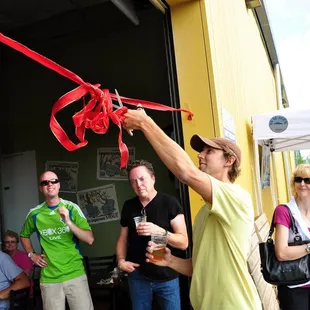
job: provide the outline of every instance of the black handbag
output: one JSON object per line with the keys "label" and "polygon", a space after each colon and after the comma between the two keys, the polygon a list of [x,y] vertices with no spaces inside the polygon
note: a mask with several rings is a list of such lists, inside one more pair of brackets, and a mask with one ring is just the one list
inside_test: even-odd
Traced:
{"label": "black handbag", "polygon": [[[275,226],[274,221],[274,214],[273,217],[267,241],[259,244],[259,248],[261,261],[261,271],[266,282],[275,285],[296,285],[305,283],[310,280],[310,265],[309,255],[306,255],[300,258],[295,260],[283,261],[278,261],[275,253],[274,242],[272,238]],[[291,213],[290,209],[286,206],[289,212],[291,219],[292,229],[295,235],[294,242],[287,244],[290,246],[295,246],[310,243],[310,240],[303,241],[300,235],[296,226],[295,220]]]}

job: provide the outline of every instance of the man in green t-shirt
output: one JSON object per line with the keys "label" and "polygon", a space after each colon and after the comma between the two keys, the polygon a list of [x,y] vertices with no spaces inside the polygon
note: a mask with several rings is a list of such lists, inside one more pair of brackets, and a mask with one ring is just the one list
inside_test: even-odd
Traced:
{"label": "man in green t-shirt", "polygon": [[[192,305],[195,310],[261,310],[261,302],[253,281],[247,269],[247,255],[250,249],[250,237],[254,227],[254,212],[250,194],[238,185],[233,183],[240,173],[241,155],[240,148],[233,142],[225,138],[217,138],[209,139],[196,135],[192,137],[190,143],[193,149],[198,152],[199,168],[197,168],[188,155],[180,146],[167,136],[142,109],[130,110],[124,115],[124,126],[132,136],[132,130],[141,130],[158,155],[167,167],[179,180],[187,185],[202,197],[204,203],[196,217],[193,232],[193,258],[185,260],[171,255],[170,250],[166,247],[166,253],[163,260],[155,262],[157,265],[169,267],[187,276],[192,276],[190,296]],[[152,243],[147,250],[152,254]],[[147,253],[149,260],[154,259],[152,255]]]}
{"label": "man in green t-shirt", "polygon": [[[91,245],[94,241],[94,236],[88,223],[79,206],[72,202],[61,199],[58,195],[60,187],[60,183],[56,174],[50,171],[45,171],[40,178],[40,190],[45,197],[45,202],[30,210],[27,216],[20,234],[22,244],[26,252],[35,265],[42,267],[40,285],[44,310],[49,310],[64,309],[66,297],[71,310],[94,310],[83,263],[83,258],[80,252],[79,244],[79,240],[83,241]],[[42,254],[35,253],[31,242],[30,237],[35,231],[37,235],[42,249]]]}

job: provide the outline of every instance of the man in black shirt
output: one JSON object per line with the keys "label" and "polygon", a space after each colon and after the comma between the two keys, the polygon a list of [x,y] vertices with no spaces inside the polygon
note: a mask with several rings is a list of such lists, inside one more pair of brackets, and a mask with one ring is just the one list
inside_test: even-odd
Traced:
{"label": "man in black shirt", "polygon": [[[122,210],[121,221],[121,230],[117,245],[117,253],[118,265],[120,269],[128,273],[128,280],[133,310],[151,310],[153,292],[155,294],[159,304],[163,310],[180,310],[180,305],[179,284],[178,273],[167,267],[161,267],[151,264],[145,263],[145,256],[147,244],[150,239],[151,234],[166,234],[168,245],[175,248],[185,250],[188,245],[188,239],[183,210],[177,199],[169,195],[157,192],[155,188],[155,176],[152,164],[142,159],[131,164],[128,170],[128,174],[129,180],[137,196],[125,202]],[[147,222],[136,225],[133,218],[142,214],[146,214],[147,218]]]}

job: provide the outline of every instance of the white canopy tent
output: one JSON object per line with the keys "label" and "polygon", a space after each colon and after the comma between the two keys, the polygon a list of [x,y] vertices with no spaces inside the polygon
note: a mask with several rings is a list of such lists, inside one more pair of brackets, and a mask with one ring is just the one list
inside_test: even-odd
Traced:
{"label": "white canopy tent", "polygon": [[290,108],[286,108],[272,112],[256,115],[252,117],[253,133],[254,140],[261,144],[269,145],[271,151],[290,151],[295,150],[310,149],[310,109],[299,110]]}
{"label": "white canopy tent", "polygon": [[[267,147],[271,153],[271,171],[273,175],[276,175],[274,157],[273,152],[284,152],[285,166],[287,181],[287,185],[290,191],[289,181],[290,179],[290,171],[287,151],[310,149],[310,109],[299,109],[288,108],[266,113],[253,116],[252,119],[254,146],[254,150],[256,174],[256,191],[258,208],[258,212],[262,214],[263,210],[261,197],[261,183],[259,167],[260,167],[258,145],[263,145],[263,150]],[[272,180],[270,183],[273,200],[275,206],[279,203],[277,191],[277,187],[272,185]]]}

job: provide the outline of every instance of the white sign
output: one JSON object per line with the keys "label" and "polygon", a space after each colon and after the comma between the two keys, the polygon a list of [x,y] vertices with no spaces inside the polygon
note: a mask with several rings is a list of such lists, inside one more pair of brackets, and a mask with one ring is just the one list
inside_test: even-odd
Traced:
{"label": "white sign", "polygon": [[235,124],[234,120],[232,116],[228,111],[223,108],[222,109],[222,115],[224,130],[224,137],[236,143],[235,130]]}
{"label": "white sign", "polygon": [[77,199],[79,207],[81,208],[87,219],[90,224],[96,224],[104,222],[114,221],[120,219],[120,215],[117,197],[114,184],[111,184],[103,186],[89,189],[77,192]]}

